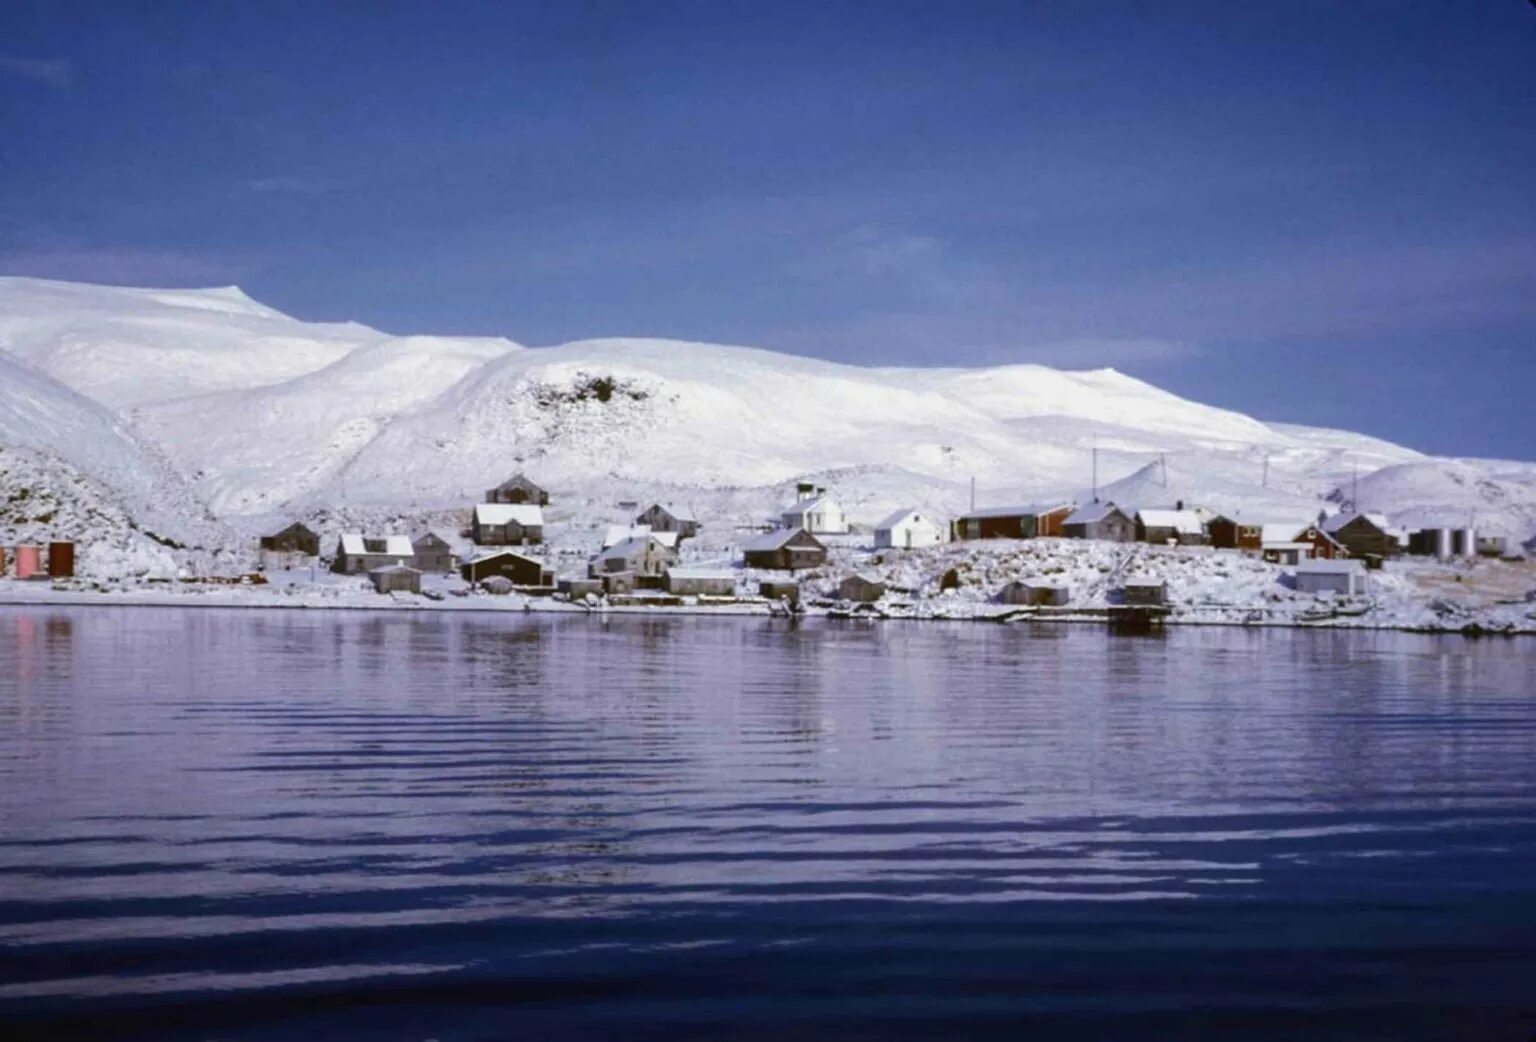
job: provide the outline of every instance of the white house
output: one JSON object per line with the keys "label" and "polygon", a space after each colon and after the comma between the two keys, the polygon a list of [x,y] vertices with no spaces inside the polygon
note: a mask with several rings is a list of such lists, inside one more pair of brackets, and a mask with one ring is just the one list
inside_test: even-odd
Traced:
{"label": "white house", "polygon": [[780,513],[780,526],[787,529],[802,529],[813,534],[846,534],[849,530],[846,517],[839,505],[827,495],[822,488],[809,491],[802,491],[794,503],[783,508]]}
{"label": "white house", "polygon": [[339,573],[356,574],[388,566],[409,566],[415,561],[415,552],[411,540],[403,535],[389,535],[381,537],[371,537],[358,533],[345,533],[340,536],[332,570]]}
{"label": "white house", "polygon": [[942,541],[943,527],[916,509],[906,508],[894,512],[875,527],[874,540],[876,548],[893,548],[912,549],[936,545]]}
{"label": "white house", "polygon": [[630,539],[651,536],[670,549],[677,549],[682,533],[675,531],[654,531],[650,525],[642,524],[632,525],[610,525],[606,528],[600,549],[606,550]]}

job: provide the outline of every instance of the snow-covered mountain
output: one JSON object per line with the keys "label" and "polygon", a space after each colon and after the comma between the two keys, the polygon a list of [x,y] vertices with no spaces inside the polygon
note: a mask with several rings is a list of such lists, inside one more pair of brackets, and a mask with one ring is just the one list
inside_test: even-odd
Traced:
{"label": "snow-covered mountain", "polygon": [[1073,373],[1030,364],[974,370],[863,368],[734,347],[659,340],[592,340],[533,350],[498,338],[395,337],[357,324],[306,324],[255,302],[237,289],[141,290],[0,277],[0,443],[42,454],[119,493],[135,517],[150,509],[205,516],[244,532],[275,517],[349,508],[431,512],[464,505],[515,470],[527,469],[568,505],[657,497],[684,500],[705,513],[746,520],[772,506],[794,480],[808,476],[834,487],[855,521],[868,523],[907,502],[937,512],[963,509],[974,478],[982,505],[1086,494],[1093,482],[1094,449],[1100,490],[1138,506],[1191,502],[1257,517],[1308,517],[1357,475],[1362,506],[1392,512],[1414,507],[1428,520],[1477,512],[1479,527],[1525,538],[1536,529],[1536,465],[1437,460],[1366,435],[1270,423],[1186,400],[1109,369]]}

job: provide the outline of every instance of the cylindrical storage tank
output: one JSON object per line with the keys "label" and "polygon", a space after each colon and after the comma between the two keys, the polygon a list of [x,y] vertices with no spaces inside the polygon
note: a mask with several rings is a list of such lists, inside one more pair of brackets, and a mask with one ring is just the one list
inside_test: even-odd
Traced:
{"label": "cylindrical storage tank", "polygon": [[41,573],[41,555],[40,548],[34,545],[18,545],[16,552],[16,578],[21,579],[30,579]]}
{"label": "cylindrical storage tank", "polygon": [[1433,530],[1435,534],[1435,556],[1442,561],[1450,559],[1453,555],[1453,546],[1452,529],[1442,527]]}
{"label": "cylindrical storage tank", "polygon": [[1459,530],[1460,542],[1460,556],[1467,558],[1475,558],[1477,554],[1476,532],[1472,527]]}
{"label": "cylindrical storage tank", "polygon": [[75,558],[75,548],[72,542],[55,541],[49,544],[48,563],[48,573],[51,578],[66,578],[74,576]]}

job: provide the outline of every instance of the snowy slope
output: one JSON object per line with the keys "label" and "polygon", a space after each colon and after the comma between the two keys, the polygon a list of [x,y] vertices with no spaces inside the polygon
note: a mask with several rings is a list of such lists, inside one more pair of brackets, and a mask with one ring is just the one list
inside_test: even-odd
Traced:
{"label": "snowy slope", "polygon": [[[772,510],[797,478],[814,477],[831,486],[857,522],[870,523],[901,505],[941,512],[963,509],[974,479],[980,505],[1081,494],[1089,488],[1095,447],[1100,489],[1136,505],[1169,505],[1176,499],[1254,516],[1312,517],[1328,494],[1357,473],[1452,465],[1364,435],[1275,424],[1180,398],[1112,370],[1064,372],[1030,364],[978,370],[862,368],[736,347],[657,340],[606,339],[528,350],[506,340],[393,336],[355,324],[311,324],[289,318],[233,290],[133,290],[4,277],[0,283],[0,443],[45,449],[126,495],[154,488],[158,501],[188,513],[206,506],[238,527],[333,509],[438,512],[464,505],[515,470],[525,469],[556,492],[555,521],[605,523],[619,500],[654,498],[690,503],[711,525],[751,524]],[[1499,501],[1512,523],[1536,528],[1536,515],[1522,512],[1531,484],[1522,464],[1454,463],[1477,480],[1436,484],[1435,495],[1463,510]],[[1381,510],[1406,504],[1417,493],[1382,476]]]}

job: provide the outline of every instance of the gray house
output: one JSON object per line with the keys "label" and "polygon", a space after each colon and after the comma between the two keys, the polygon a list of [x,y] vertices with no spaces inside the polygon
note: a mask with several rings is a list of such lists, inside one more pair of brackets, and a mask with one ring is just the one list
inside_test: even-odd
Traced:
{"label": "gray house", "polygon": [[457,562],[456,557],[447,541],[432,532],[426,532],[412,541],[414,556],[414,567],[423,572],[451,572],[455,570]]}
{"label": "gray house", "polygon": [[649,534],[629,539],[599,552],[589,563],[589,576],[596,578],[621,573],[631,573],[636,576],[661,576],[679,561],[679,553]]}
{"label": "gray house", "polygon": [[1160,606],[1167,604],[1167,590],[1165,581],[1148,579],[1131,579],[1123,583],[1122,594],[1124,604],[1134,606]]}
{"label": "gray house", "polygon": [[1063,537],[1118,542],[1133,542],[1136,538],[1136,525],[1132,518],[1112,503],[1097,502],[1085,505],[1072,512],[1062,523],[1061,533]]}
{"label": "gray house", "polygon": [[400,565],[388,565],[371,570],[368,574],[376,592],[383,594],[398,592],[420,593],[422,572],[412,567]]}
{"label": "gray house", "polygon": [[636,517],[635,524],[649,526],[654,533],[676,533],[680,539],[696,537],[701,524],[690,509],[656,503]]}
{"label": "gray house", "polygon": [[547,506],[549,502],[549,493],[524,475],[520,473],[486,492],[485,502],[495,504],[529,504],[537,506]]}
{"label": "gray house", "polygon": [[535,545],[543,542],[544,519],[541,506],[529,504],[477,504],[474,509],[471,531],[474,542],[479,545]]}
{"label": "gray house", "polygon": [[859,575],[852,575],[842,580],[837,586],[837,595],[842,600],[860,603],[872,603],[877,601],[886,593],[886,586],[883,582]]}
{"label": "gray house", "polygon": [[1369,592],[1369,578],[1361,562],[1353,560],[1331,560],[1318,559],[1302,561],[1296,566],[1294,577],[1294,588],[1299,592],[1319,593],[1328,592],[1344,595],[1363,595]]}

